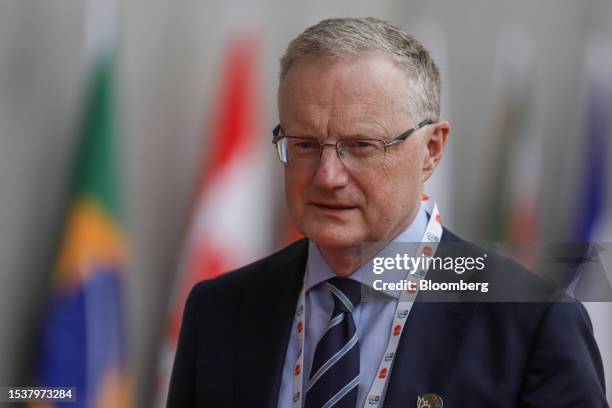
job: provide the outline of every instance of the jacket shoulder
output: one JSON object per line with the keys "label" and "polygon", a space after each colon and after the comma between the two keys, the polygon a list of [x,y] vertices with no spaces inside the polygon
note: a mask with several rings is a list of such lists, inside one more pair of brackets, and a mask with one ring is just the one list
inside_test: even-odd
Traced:
{"label": "jacket shoulder", "polygon": [[489,282],[489,291],[485,297],[491,300],[499,296],[498,300],[513,301],[519,301],[554,300],[558,293],[555,285],[536,272],[513,260],[463,239],[445,228],[442,237],[441,244],[444,248],[444,252],[452,256],[473,257],[485,257],[484,269],[474,273],[471,277],[474,281]]}
{"label": "jacket shoulder", "polygon": [[277,277],[285,271],[290,265],[301,262],[305,265],[308,249],[308,240],[305,238],[295,242],[280,250],[268,256],[247,265],[214,278],[201,281],[196,284],[192,290],[193,296],[199,296],[202,292],[210,293],[208,292],[221,293],[228,297],[228,291],[235,291],[253,285],[264,284]]}

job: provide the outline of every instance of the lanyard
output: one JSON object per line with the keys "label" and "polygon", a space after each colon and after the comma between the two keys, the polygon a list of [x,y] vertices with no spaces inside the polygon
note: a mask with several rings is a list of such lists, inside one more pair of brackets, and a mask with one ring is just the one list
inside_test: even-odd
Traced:
{"label": "lanyard", "polygon": [[[402,291],[395,310],[391,331],[385,351],[379,365],[378,371],[364,403],[364,408],[370,408],[378,405],[383,391],[390,374],[391,368],[407,318],[410,307],[418,292]],[[302,408],[303,392],[303,358],[305,327],[305,284],[307,277],[308,271],[307,269],[301,287],[294,319],[299,345],[297,361],[294,367],[292,402],[292,408]],[[425,208],[431,215],[426,228],[425,233],[417,250],[417,256],[423,255],[429,257],[434,255],[442,234],[442,228],[439,211],[435,202],[424,194],[423,201]],[[414,278],[410,279],[410,272],[405,278],[411,280],[423,279],[428,271],[423,268],[414,272]]]}

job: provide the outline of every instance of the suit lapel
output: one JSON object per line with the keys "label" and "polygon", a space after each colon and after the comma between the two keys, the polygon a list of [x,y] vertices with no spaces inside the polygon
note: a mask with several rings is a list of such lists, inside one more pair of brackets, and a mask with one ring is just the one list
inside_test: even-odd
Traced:
{"label": "suit lapel", "polygon": [[235,383],[236,389],[236,406],[245,407],[276,407],[286,351],[300,288],[305,270],[307,255],[307,239],[297,243],[291,255],[270,265],[264,265],[252,282],[252,287],[246,288],[241,307],[237,335],[237,348],[234,371],[236,375]]}
{"label": "suit lapel", "polygon": [[[448,375],[454,364],[474,309],[478,303],[472,302],[445,302],[417,301],[413,305],[406,323],[392,368],[384,403],[384,407],[416,406],[417,397],[429,393],[436,393],[444,398]],[[447,256],[447,248],[453,253],[456,244],[466,243],[445,231],[436,256]],[[436,273],[428,274],[426,279],[438,280]],[[444,243],[451,243],[445,249]]]}

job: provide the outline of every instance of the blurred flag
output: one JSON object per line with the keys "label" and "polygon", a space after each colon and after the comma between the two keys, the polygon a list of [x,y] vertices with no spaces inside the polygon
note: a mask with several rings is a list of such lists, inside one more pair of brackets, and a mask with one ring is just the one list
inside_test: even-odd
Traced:
{"label": "blurred flag", "polygon": [[[612,129],[612,120],[610,116],[612,112],[612,43],[602,39],[592,39],[587,48],[584,83],[584,101],[585,111],[583,128],[584,132],[582,165],[575,195],[576,199],[574,216],[569,218],[573,221],[569,237],[570,241],[585,244],[576,246],[586,252],[594,243],[598,248],[600,243],[608,243],[612,241],[612,211],[610,199],[612,195],[610,191],[612,179],[609,174],[612,167],[610,162]],[[595,267],[599,267],[599,263],[594,264],[584,263],[577,271],[571,286],[577,297],[584,293],[586,299],[612,299],[612,292],[610,288],[611,270],[607,271],[608,277],[600,270],[595,271]],[[612,265],[609,244],[600,247],[604,251],[598,251],[598,257],[609,270]]]}
{"label": "blurred flag", "polygon": [[86,53],[89,78],[83,121],[82,136],[70,206],[68,212],[58,260],[51,281],[51,292],[41,332],[39,360],[33,376],[37,386],[76,387],[76,402],[69,405],[75,407],[131,407],[131,382],[126,372],[126,358],[123,325],[124,308],[122,297],[126,265],[126,245],[121,227],[117,168],[119,161],[115,151],[116,144],[113,67],[116,11],[111,2],[92,2],[87,5],[86,26]]}
{"label": "blurred flag", "polygon": [[585,117],[583,127],[584,131],[582,168],[575,196],[577,200],[573,225],[570,230],[570,240],[585,243],[592,242],[603,250],[598,253],[597,262],[585,262],[578,270],[572,285],[573,292],[579,299],[594,300],[584,302],[593,324],[595,338],[599,346],[606,379],[606,389],[612,389],[612,350],[609,346],[612,342],[612,329],[610,322],[612,315],[612,253],[610,244],[612,240],[612,169],[611,159],[612,155],[612,48],[612,43],[607,37],[594,37],[589,41],[586,51],[584,78]]}
{"label": "blurred flag", "polygon": [[593,40],[589,46],[586,58],[585,82],[586,92],[586,113],[585,117],[584,154],[582,173],[576,196],[578,200],[572,237],[574,241],[586,242],[607,235],[608,239],[612,240],[612,231],[602,231],[606,214],[606,191],[611,169],[609,154],[610,139],[612,135],[612,72],[612,58],[608,53],[612,51],[612,47],[602,40],[598,41]]}
{"label": "blurred flag", "polygon": [[255,36],[247,34],[237,34],[232,37],[226,50],[225,69],[220,84],[220,93],[215,100],[216,114],[210,134],[205,141],[204,154],[208,164],[202,170],[202,175],[193,209],[189,228],[171,303],[168,327],[159,362],[157,406],[164,406],[185,302],[190,289],[200,280],[209,279],[258,259],[269,251],[272,243],[272,223],[269,215],[272,211],[270,173],[270,151],[272,147],[267,135],[259,126],[259,109],[263,102],[258,98],[259,82],[257,63],[259,45]]}
{"label": "blurred flag", "polygon": [[[535,243],[538,238],[538,220],[542,167],[542,143],[541,136],[536,130],[533,112],[534,108],[532,101],[533,73],[533,63],[531,41],[524,31],[510,30],[503,33],[498,42],[496,56],[496,116],[495,130],[491,135],[497,144],[491,156],[491,166],[494,175],[490,181],[490,198],[486,202],[485,218],[486,238],[490,243]],[[510,247],[509,256],[531,268],[535,263],[535,246],[516,245]]]}

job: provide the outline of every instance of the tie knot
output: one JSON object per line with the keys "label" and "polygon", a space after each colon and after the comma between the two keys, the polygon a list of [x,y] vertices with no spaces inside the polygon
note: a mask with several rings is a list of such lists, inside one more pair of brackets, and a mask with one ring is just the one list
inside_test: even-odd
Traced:
{"label": "tie knot", "polygon": [[351,279],[345,278],[332,278],[325,282],[326,285],[332,294],[335,302],[335,310],[352,313],[354,309],[361,301],[362,294],[361,291],[361,283]]}

